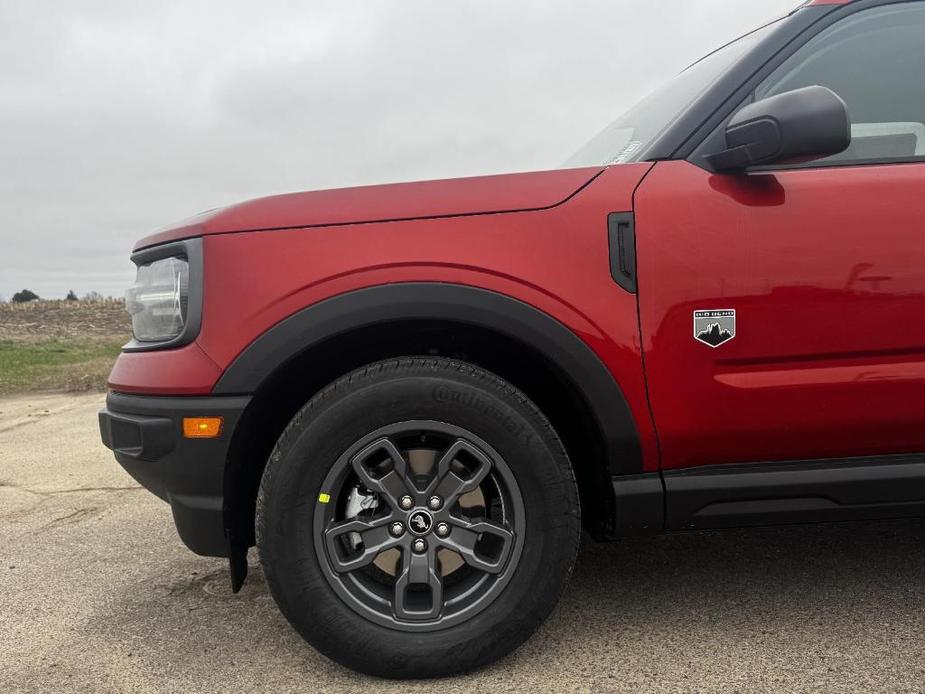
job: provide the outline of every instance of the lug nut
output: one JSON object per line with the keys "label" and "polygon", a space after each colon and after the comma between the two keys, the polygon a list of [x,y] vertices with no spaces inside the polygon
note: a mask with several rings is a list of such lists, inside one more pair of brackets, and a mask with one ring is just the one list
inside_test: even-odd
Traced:
{"label": "lug nut", "polygon": [[449,535],[450,531],[450,528],[448,524],[444,522],[439,522],[436,527],[436,534],[441,537],[445,537]]}
{"label": "lug nut", "polygon": [[399,503],[402,509],[407,510],[411,509],[414,505],[414,501],[412,497],[408,495],[400,497]]}
{"label": "lug nut", "polygon": [[404,532],[404,527],[402,523],[398,522],[393,522],[390,527],[390,533],[395,537],[400,537]]}
{"label": "lug nut", "polygon": [[426,549],[427,546],[425,541],[422,539],[416,539],[412,544],[412,548],[414,552],[419,553],[423,553]]}
{"label": "lug nut", "polygon": [[440,509],[443,504],[443,500],[438,496],[431,496],[428,501],[428,505],[431,510],[436,510]]}

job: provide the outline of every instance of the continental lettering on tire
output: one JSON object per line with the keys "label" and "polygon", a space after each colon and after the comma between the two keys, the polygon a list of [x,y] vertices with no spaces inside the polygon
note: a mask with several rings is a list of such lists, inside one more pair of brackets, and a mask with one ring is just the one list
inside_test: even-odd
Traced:
{"label": "continental lettering on tire", "polygon": [[528,443],[532,440],[533,434],[527,430],[523,423],[518,422],[510,415],[494,405],[479,398],[476,394],[457,390],[444,386],[436,386],[433,391],[433,399],[438,402],[453,402],[468,406],[495,419],[501,423],[507,431]]}
{"label": "continental lettering on tire", "polygon": [[693,315],[693,331],[694,339],[713,348],[717,348],[733,339],[736,335],[736,311],[732,309],[712,309],[710,310],[694,310]]}

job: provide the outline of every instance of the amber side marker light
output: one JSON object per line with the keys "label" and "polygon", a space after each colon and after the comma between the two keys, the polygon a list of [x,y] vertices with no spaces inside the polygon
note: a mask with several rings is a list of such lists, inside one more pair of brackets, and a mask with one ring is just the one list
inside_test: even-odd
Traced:
{"label": "amber side marker light", "polygon": [[216,438],[221,434],[223,422],[223,417],[188,417],[183,419],[183,434],[185,438]]}

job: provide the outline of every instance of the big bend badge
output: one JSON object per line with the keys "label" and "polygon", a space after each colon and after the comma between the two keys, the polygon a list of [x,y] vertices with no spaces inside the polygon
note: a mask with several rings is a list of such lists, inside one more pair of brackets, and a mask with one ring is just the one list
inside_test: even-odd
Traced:
{"label": "big bend badge", "polygon": [[696,310],[693,314],[693,330],[695,339],[713,348],[718,347],[733,339],[736,334],[736,311],[731,309],[723,310]]}

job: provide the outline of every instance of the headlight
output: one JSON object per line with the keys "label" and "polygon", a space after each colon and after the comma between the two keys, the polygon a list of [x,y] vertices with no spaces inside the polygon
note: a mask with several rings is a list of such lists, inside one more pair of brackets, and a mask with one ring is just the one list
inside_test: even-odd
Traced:
{"label": "headlight", "polygon": [[126,292],[126,310],[131,314],[134,341],[124,348],[130,351],[183,345],[193,339],[198,331],[201,312],[201,239],[187,241],[151,248],[134,254],[132,259],[137,266],[135,283]]}
{"label": "headlight", "polygon": [[126,291],[126,308],[132,317],[133,332],[135,339],[141,342],[162,342],[172,340],[182,334],[188,315],[189,293],[189,264],[186,258],[173,257],[138,266],[135,284]]}

